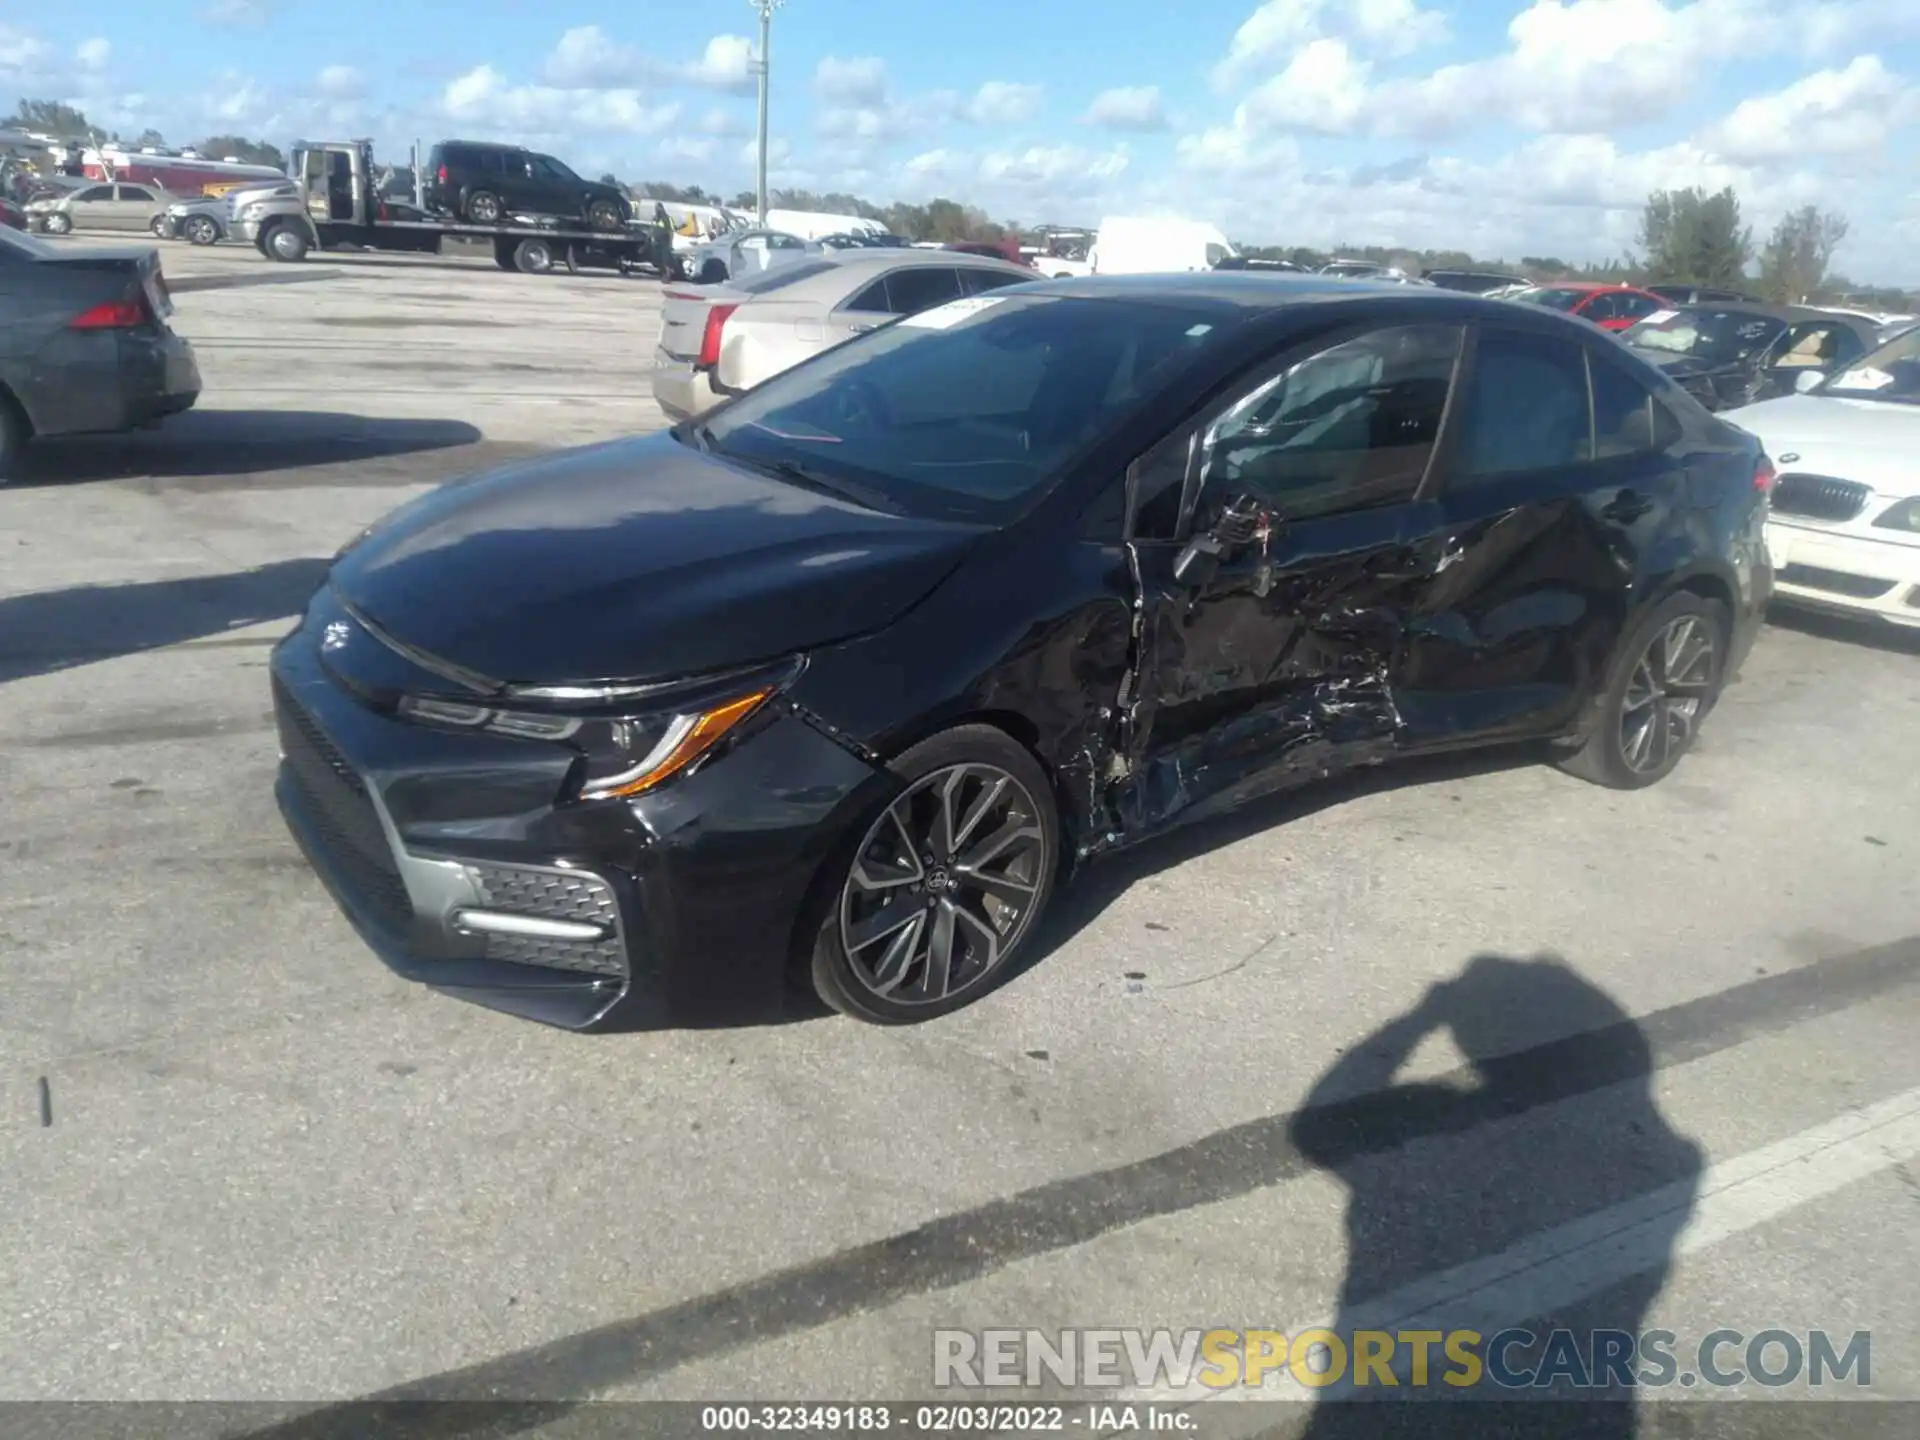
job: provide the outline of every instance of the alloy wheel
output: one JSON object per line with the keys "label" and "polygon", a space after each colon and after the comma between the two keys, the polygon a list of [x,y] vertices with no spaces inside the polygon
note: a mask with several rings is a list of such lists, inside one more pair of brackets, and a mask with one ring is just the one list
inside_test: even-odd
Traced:
{"label": "alloy wheel", "polygon": [[899,1005],[933,1005],[974,986],[999,969],[1029,929],[1052,858],[1034,798],[1017,778],[990,763],[962,763],[936,770],[916,781],[872,824],[855,855],[839,904],[840,938],[855,978],[873,994]]}
{"label": "alloy wheel", "polygon": [[1717,640],[1711,626],[1702,616],[1688,615],[1673,619],[1654,636],[1635,665],[1622,699],[1620,739],[1622,756],[1628,768],[1641,775],[1659,771],[1690,742],[1709,697],[1715,674]]}

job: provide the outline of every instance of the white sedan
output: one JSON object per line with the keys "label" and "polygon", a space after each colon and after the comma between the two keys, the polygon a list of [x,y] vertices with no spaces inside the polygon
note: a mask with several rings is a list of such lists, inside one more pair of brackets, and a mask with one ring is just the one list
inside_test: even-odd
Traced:
{"label": "white sedan", "polygon": [[1778,470],[1767,534],[1780,601],[1877,618],[1920,629],[1920,328],[1902,333],[1840,372],[1822,380],[1811,371],[1801,381],[1801,393],[1722,413],[1724,418],[1758,436]]}

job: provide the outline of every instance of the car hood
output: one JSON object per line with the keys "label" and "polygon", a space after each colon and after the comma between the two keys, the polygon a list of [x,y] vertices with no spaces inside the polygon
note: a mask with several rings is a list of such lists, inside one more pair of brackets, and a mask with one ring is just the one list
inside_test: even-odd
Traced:
{"label": "car hood", "polygon": [[1888,497],[1910,497],[1920,493],[1920,406],[1846,398],[1796,394],[1724,412],[1720,417],[1756,435],[1779,470],[1808,472],[1864,482]]}
{"label": "car hood", "polygon": [[453,483],[403,505],[346,550],[333,567],[332,584],[346,601],[397,640],[493,680],[522,684],[671,679],[778,657],[884,626],[934,590],[985,531],[983,527],[886,515],[694,450],[664,434],[563,453]]}

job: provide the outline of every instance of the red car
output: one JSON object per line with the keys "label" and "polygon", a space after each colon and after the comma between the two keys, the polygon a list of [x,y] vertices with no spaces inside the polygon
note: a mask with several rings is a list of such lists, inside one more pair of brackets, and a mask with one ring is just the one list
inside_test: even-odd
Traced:
{"label": "red car", "polygon": [[29,228],[25,213],[11,200],[0,196],[0,225],[24,231]]}
{"label": "red car", "polygon": [[1672,308],[1671,303],[1648,291],[1629,285],[1586,282],[1555,282],[1518,293],[1511,298],[1577,315],[1609,331],[1623,331],[1656,311]]}
{"label": "red car", "polygon": [[1032,268],[1032,258],[1022,254],[1017,240],[1010,239],[1000,242],[976,242],[972,241],[950,242],[944,248],[958,252],[1005,260]]}

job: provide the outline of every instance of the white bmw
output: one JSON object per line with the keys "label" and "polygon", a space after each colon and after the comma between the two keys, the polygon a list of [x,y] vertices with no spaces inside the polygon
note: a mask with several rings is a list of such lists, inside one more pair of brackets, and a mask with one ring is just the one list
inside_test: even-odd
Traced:
{"label": "white bmw", "polygon": [[1840,372],[1823,379],[1809,371],[1800,382],[1800,393],[1721,413],[1723,418],[1757,435],[1778,471],[1767,532],[1779,601],[1873,617],[1904,626],[1920,627],[1920,328],[1899,335]]}

